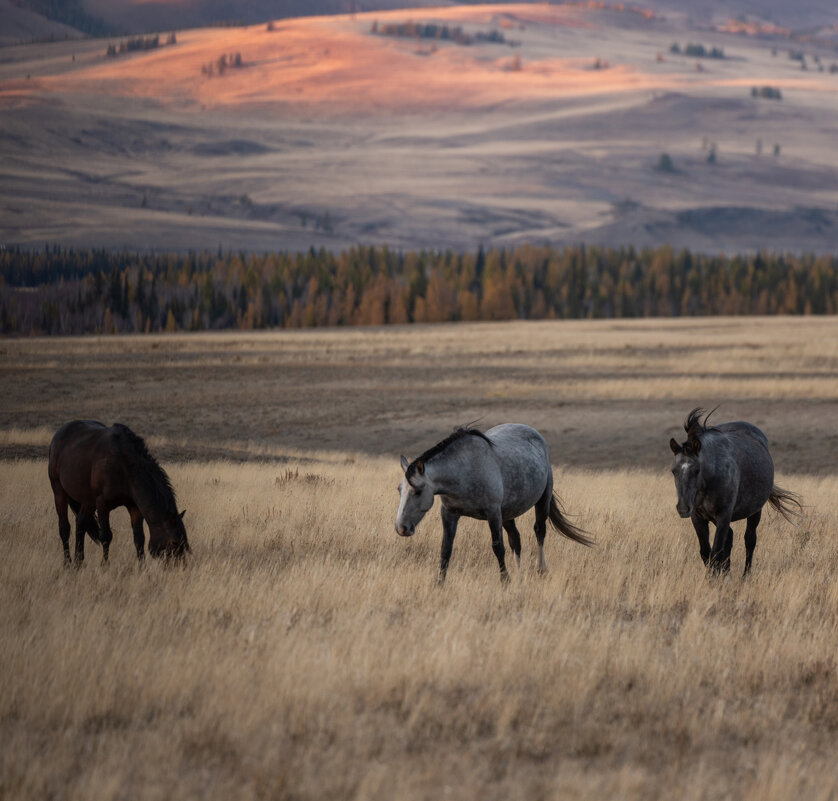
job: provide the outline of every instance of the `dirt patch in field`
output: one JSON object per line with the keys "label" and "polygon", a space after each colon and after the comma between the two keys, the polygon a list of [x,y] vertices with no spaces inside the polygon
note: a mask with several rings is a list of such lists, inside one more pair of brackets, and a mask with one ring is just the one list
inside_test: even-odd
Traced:
{"label": "dirt patch in field", "polygon": [[670,462],[669,437],[682,437],[681,422],[693,406],[720,407],[716,419],[748,419],[766,430],[779,472],[833,473],[838,434],[832,425],[838,404],[838,324],[831,318],[608,322],[557,322],[426,326],[285,333],[228,334],[4,341],[0,377],[10,390],[0,404],[0,430],[39,429],[43,444],[9,434],[0,444],[0,459],[45,455],[50,432],[70,418],[91,418],[127,424],[150,440],[164,460],[285,460],[288,451],[355,451],[379,455],[417,455],[459,425],[475,421],[483,428],[509,421],[527,422],[545,433],[555,464],[599,469],[630,466],[665,470]]}

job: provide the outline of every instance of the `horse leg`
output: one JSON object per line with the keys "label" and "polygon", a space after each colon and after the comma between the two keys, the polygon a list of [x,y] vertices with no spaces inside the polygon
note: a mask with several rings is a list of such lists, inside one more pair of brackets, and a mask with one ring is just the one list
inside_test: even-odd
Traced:
{"label": "horse leg", "polygon": [[77,567],[80,567],[84,561],[84,539],[90,525],[90,519],[93,514],[92,507],[81,505],[76,513],[75,550],[74,558]]}
{"label": "horse leg", "polygon": [[442,511],[443,533],[441,548],[440,565],[438,579],[438,583],[442,584],[445,580],[447,569],[451,556],[458,523],[460,516],[443,508]]}
{"label": "horse leg", "polygon": [[108,562],[109,552],[109,547],[113,536],[109,521],[109,510],[104,502],[100,499],[97,503],[97,514],[99,521],[99,530],[100,540],[103,551],[103,563]]}
{"label": "horse leg", "polygon": [[505,563],[505,549],[503,541],[503,526],[499,511],[495,516],[489,518],[489,523],[492,539],[492,548],[499,564],[501,579],[503,583],[509,582],[509,578]]}
{"label": "horse leg", "polygon": [[715,533],[712,550],[710,555],[709,566],[715,573],[724,572],[728,572],[730,567],[728,541],[732,541],[732,531],[730,531],[730,520],[729,516],[721,517],[717,520]]}
{"label": "horse leg", "polygon": [[521,540],[514,518],[503,522],[503,527],[507,534],[508,543],[516,558],[518,566],[520,567],[521,551]]}
{"label": "horse leg", "polygon": [[535,513],[534,532],[536,537],[538,549],[538,567],[537,569],[540,574],[546,574],[548,570],[543,547],[546,534],[546,525],[549,515],[549,511],[552,498],[552,493],[553,485],[551,476],[544,493],[535,506]]}
{"label": "horse leg", "polygon": [[722,566],[724,572],[728,572],[730,569],[730,560],[733,544],[733,535],[734,535],[732,527],[729,525],[723,553]]}
{"label": "horse leg", "polygon": [[96,517],[91,510],[90,514],[86,517],[86,529],[87,533],[94,542],[100,545],[103,549],[103,563],[107,563],[107,550],[103,544],[102,537]]}
{"label": "horse leg", "polygon": [[70,566],[71,560],[69,542],[71,528],[68,515],[68,510],[69,500],[63,490],[54,488],[54,501],[59,523],[59,533],[62,543],[65,566]]}
{"label": "horse leg", "polygon": [[709,522],[694,515],[691,519],[699,541],[700,553],[703,563],[707,566],[710,554],[709,531]]}
{"label": "horse leg", "polygon": [[757,537],[756,531],[761,518],[761,509],[754,514],[747,518],[747,524],[744,538],[746,549],[746,555],[745,566],[743,576],[745,576],[749,573],[751,566],[753,554],[756,545]]}
{"label": "horse leg", "polygon": [[137,553],[138,562],[144,562],[144,545],[145,539],[143,525],[143,518],[137,507],[129,507],[129,513],[132,527],[134,542]]}

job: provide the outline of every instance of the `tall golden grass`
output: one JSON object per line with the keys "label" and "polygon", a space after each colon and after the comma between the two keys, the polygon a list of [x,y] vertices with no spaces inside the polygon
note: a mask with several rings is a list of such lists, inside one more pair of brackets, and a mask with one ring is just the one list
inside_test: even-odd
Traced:
{"label": "tall golden grass", "polygon": [[485,523],[463,522],[445,587],[434,586],[441,526],[434,509],[409,541],[393,533],[399,462],[354,453],[294,453],[286,464],[184,463],[169,465],[195,551],[186,569],[166,569],[156,561],[137,567],[126,513],[113,513],[115,540],[107,568],[91,544],[83,570],[64,569],[44,461],[0,462],[0,799],[536,799],[540,798],[835,799],[838,728],[838,512],[838,476],[779,475],[777,482],[804,495],[808,511],[797,527],[770,513],[763,516],[752,576],[742,581],[742,527],[737,525],[731,577],[707,578],[690,524],[674,513],[675,492],[664,464],[660,470],[556,471],[556,486],[574,519],[597,536],[594,550],[548,534],[546,578],[535,574],[531,515],[523,521],[524,557],[509,586],[501,587]]}

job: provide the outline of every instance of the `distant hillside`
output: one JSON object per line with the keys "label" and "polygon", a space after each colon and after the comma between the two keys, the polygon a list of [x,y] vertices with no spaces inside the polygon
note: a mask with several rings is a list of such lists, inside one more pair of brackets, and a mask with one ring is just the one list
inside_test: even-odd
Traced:
{"label": "distant hillside", "polygon": [[[483,4],[474,0],[342,0],[183,0],[159,0],[155,2],[130,0],[30,0],[53,5],[76,5],[83,2],[85,8],[92,16],[100,18],[113,28],[124,31],[141,31],[203,26],[220,23],[258,23],[266,20],[290,17],[340,14],[388,9]],[[697,26],[731,18],[762,20],[797,30],[838,23],[835,0],[800,0],[791,4],[786,0],[638,0],[638,5],[651,8],[661,14],[677,14],[688,18]]]}
{"label": "distant hillside", "polygon": [[800,2],[788,2],[788,0],[645,0],[639,4],[661,13],[680,13],[697,25],[711,21],[717,21],[729,19],[750,20],[760,20],[797,31],[817,28],[838,23],[838,8],[834,0],[800,0]]}
{"label": "distant hillside", "polygon": [[74,27],[52,19],[32,8],[33,4],[25,3],[18,0],[0,0],[0,46],[54,39],[62,39],[75,37],[81,35],[80,31]]}
{"label": "distant hillside", "polygon": [[[67,30],[54,33],[56,38],[65,38],[65,34],[75,34],[82,33],[94,36],[102,36],[115,32],[114,28],[107,24],[102,17],[90,12],[85,6],[82,0],[1,0],[15,18],[32,20],[31,35],[24,35],[21,39],[25,41],[50,37],[50,32],[40,35],[41,29],[48,30],[57,23]],[[0,19],[0,36],[7,38],[7,24],[5,9]]]}
{"label": "distant hillside", "polygon": [[[118,33],[136,33],[219,25],[254,24],[273,19],[431,6],[476,5],[473,0],[289,0],[136,0],[0,0],[0,44],[72,35],[73,31],[55,27],[56,23],[96,36]],[[838,23],[834,0],[804,0],[794,3],[777,0],[646,0],[638,4],[664,15],[673,13],[698,27],[729,19],[760,20],[795,30],[811,30]]]}
{"label": "distant hillside", "polygon": [[228,0],[183,0],[179,2],[137,2],[133,0],[84,0],[84,6],[90,13],[103,19],[113,28],[128,32],[142,32],[199,27],[221,24],[256,24],[267,20],[291,17],[343,14],[372,10],[454,5],[458,4],[445,0],[335,0],[241,0],[235,3]]}

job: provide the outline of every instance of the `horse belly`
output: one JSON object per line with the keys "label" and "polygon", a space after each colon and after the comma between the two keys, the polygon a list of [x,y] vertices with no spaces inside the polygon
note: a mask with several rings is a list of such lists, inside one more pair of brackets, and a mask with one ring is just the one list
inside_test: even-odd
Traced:
{"label": "horse belly", "polygon": [[736,521],[748,518],[760,510],[768,500],[773,484],[773,480],[770,484],[760,482],[741,488],[734,509],[732,520]]}
{"label": "horse belly", "polygon": [[498,466],[500,470],[503,484],[503,496],[501,504],[501,512],[504,520],[516,518],[523,514],[535,505],[542,496],[550,479],[551,471],[547,446],[541,434],[529,426],[518,424],[503,424],[486,431],[486,436],[492,440]]}
{"label": "horse belly", "polygon": [[515,503],[505,504],[502,508],[502,520],[510,520],[519,517],[524,514],[535,505],[541,496],[540,494],[531,499]]}
{"label": "horse belly", "polygon": [[549,479],[549,473],[541,464],[521,464],[518,470],[510,471],[504,477],[504,496],[502,504],[502,515],[504,520],[515,518],[523,514],[533,507],[543,495]]}

